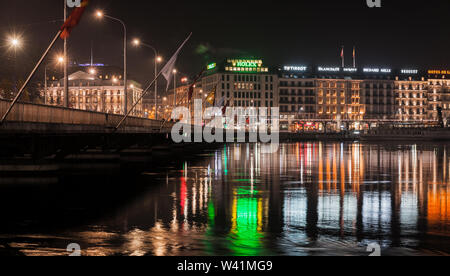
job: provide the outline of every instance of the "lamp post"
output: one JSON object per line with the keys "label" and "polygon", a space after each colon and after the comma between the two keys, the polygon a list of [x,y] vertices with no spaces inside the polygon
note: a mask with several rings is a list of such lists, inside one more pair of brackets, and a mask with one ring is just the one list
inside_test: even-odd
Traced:
{"label": "lamp post", "polygon": [[9,38],[9,42],[10,50],[11,48],[14,52],[14,85],[15,89],[14,93],[18,92],[17,91],[17,50],[22,46],[22,42],[20,38],[16,36],[13,36]]}
{"label": "lamp post", "polygon": [[158,84],[157,80],[158,74],[158,63],[161,63],[162,61],[162,57],[158,55],[158,51],[152,46],[148,44],[142,42],[138,39],[133,40],[133,42],[134,46],[139,46],[141,45],[150,49],[154,51],[155,58],[154,63],[155,83],[155,99],[154,97],[155,103],[154,102],[155,110],[155,120],[159,119],[158,118],[158,109],[157,105],[158,89]]}
{"label": "lamp post", "polygon": [[[45,77],[44,82],[45,90],[44,88],[45,94],[44,99],[44,103],[45,105],[49,104],[47,102],[48,89],[47,80],[47,71],[49,64],[47,64],[44,69],[44,73]],[[65,58],[61,56],[57,58],[57,62],[58,64],[62,64],[65,60]]]}
{"label": "lamp post", "polygon": [[124,38],[124,50],[123,48],[124,56],[124,114],[128,114],[128,107],[127,78],[127,29],[125,23],[121,20],[119,19],[105,14],[101,11],[97,11],[96,16],[98,18],[105,18],[118,22],[123,26]]}
{"label": "lamp post", "polygon": [[175,69],[173,70],[174,82],[174,109],[176,108],[177,104],[176,105],[177,99],[177,95],[176,90],[177,86],[176,81],[177,70]]}

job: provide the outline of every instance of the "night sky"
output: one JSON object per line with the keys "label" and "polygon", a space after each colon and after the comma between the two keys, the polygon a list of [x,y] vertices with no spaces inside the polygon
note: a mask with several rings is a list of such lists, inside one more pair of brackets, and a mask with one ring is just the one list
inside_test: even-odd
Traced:
{"label": "night sky", "polygon": [[[120,18],[127,23],[130,40],[136,36],[157,48],[165,58],[169,57],[189,33],[193,31],[193,37],[179,58],[178,67],[183,74],[190,76],[198,73],[202,65],[217,58],[234,57],[262,57],[269,66],[285,65],[312,64],[332,66],[340,64],[339,54],[341,45],[346,45],[347,63],[350,67],[353,44],[358,48],[358,65],[431,68],[450,67],[450,21],[448,17],[450,10],[450,0],[411,1],[401,0],[383,0],[383,9],[369,9],[366,5],[366,0],[303,1],[233,1],[182,1],[92,0],[80,25],[74,30],[70,39],[70,58],[80,63],[90,62],[91,44],[94,52],[94,61],[122,67],[122,30],[120,24],[107,20],[99,21],[92,14],[99,8],[109,15]],[[17,54],[17,61],[20,73],[24,75],[29,72],[62,23],[63,9],[63,0],[1,0],[0,29],[1,47],[5,46],[8,35],[15,33],[21,35],[25,41],[23,47]],[[129,52],[129,70],[132,78],[145,83],[153,73],[152,66],[153,53],[148,49],[136,49],[130,45]],[[0,73],[6,74],[11,66],[14,54],[5,47],[0,56]],[[63,50],[60,41],[50,57]]]}

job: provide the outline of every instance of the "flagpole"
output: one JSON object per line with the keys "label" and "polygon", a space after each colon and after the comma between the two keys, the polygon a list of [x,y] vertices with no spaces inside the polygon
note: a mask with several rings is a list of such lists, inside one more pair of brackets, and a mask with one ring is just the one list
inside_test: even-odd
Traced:
{"label": "flagpole", "polygon": [[[64,86],[64,107],[68,108],[69,106],[69,97],[68,78],[68,39],[66,36],[64,39],[64,82],[63,80]],[[67,2],[68,1],[64,0],[64,22],[66,22],[68,14],[67,11]]]}
{"label": "flagpole", "polygon": [[[132,107],[126,114],[118,124],[115,128],[116,132],[125,121],[138,104],[144,97],[148,92],[148,91],[156,82],[159,77],[159,76],[163,74],[166,78],[168,82],[168,84],[167,88],[169,88],[170,82],[170,77],[166,77],[167,69],[173,69],[173,66],[177,58],[177,57],[181,50],[190,38],[192,36],[192,32],[188,37],[181,45],[170,60],[169,60],[163,68],[157,75],[157,76],[148,86],[142,93],[140,98],[134,103]],[[162,128],[164,124],[160,127]]]}
{"label": "flagpole", "polygon": [[41,64],[48,54],[58,39],[62,32],[62,30],[59,30],[47,49],[42,56],[22,86],[18,93],[9,107],[3,116],[0,122],[0,125],[2,125],[11,111],[12,109],[19,99],[24,90],[29,83],[32,78]]}

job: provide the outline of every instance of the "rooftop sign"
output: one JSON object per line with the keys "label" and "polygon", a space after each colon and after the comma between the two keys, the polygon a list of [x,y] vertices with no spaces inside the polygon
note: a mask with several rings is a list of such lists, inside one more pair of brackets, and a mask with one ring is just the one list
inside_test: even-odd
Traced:
{"label": "rooftop sign", "polygon": [[305,66],[285,66],[283,67],[284,71],[288,71],[303,72],[307,70],[308,68]]}
{"label": "rooftop sign", "polygon": [[365,73],[391,73],[392,71],[392,69],[384,68],[364,68],[363,71]]}
{"label": "rooftop sign", "polygon": [[319,72],[340,72],[341,70],[341,68],[339,67],[323,67],[319,66],[318,69]]}
{"label": "rooftop sign", "polygon": [[431,75],[450,75],[450,70],[428,70],[428,74]]}
{"label": "rooftop sign", "polygon": [[244,73],[264,73],[269,72],[268,68],[264,67],[263,66],[263,61],[261,60],[249,59],[229,59],[228,61],[227,59],[227,64],[225,67],[225,71],[231,72]]}
{"label": "rooftop sign", "polygon": [[207,70],[211,70],[216,68],[217,66],[217,64],[216,63],[212,63],[207,66]]}
{"label": "rooftop sign", "polygon": [[415,69],[402,69],[401,72],[401,74],[418,74],[419,71]]}

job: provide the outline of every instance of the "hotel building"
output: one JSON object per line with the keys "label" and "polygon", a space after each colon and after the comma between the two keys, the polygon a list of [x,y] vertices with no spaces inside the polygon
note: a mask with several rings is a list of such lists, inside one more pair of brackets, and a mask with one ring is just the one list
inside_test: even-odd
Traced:
{"label": "hotel building", "polygon": [[[201,99],[204,103],[206,98],[212,91],[216,91],[215,98],[215,105],[221,102],[230,107],[280,107],[280,126],[282,130],[291,130],[308,129],[317,130],[325,127],[333,129],[353,129],[373,127],[383,123],[401,122],[425,124],[436,124],[441,112],[445,123],[450,117],[450,80],[446,79],[450,71],[435,70],[423,71],[415,69],[392,69],[388,67],[363,67],[359,68],[323,66],[284,66],[276,70],[270,70],[261,59],[228,59],[221,63],[208,64],[206,73],[195,85],[193,99]],[[177,87],[178,106],[187,106],[188,85]],[[167,95],[166,104],[173,106],[173,91]]]}
{"label": "hotel building", "polygon": [[223,98],[227,106],[234,107],[265,107],[270,108],[279,106],[279,100],[278,79],[277,75],[270,72],[269,68],[265,66],[262,60],[258,59],[228,59],[221,64],[213,63],[208,66],[208,70],[203,78],[196,84],[197,93],[205,95],[216,89],[216,104]]}
{"label": "hotel building", "polygon": [[[91,111],[115,114],[124,114],[125,108],[125,96],[123,82],[123,73],[120,68],[98,66],[94,67],[81,66],[72,69],[73,73],[69,75],[69,108]],[[47,83],[47,89],[44,85],[40,84],[40,93],[46,104],[50,105],[61,106],[64,102],[64,90],[63,79],[56,80],[56,77],[52,77]],[[128,110],[138,101],[141,96],[143,91],[140,84],[132,80],[128,80]],[[143,111],[142,100],[132,112],[132,116],[143,117]]]}
{"label": "hotel building", "polygon": [[400,76],[396,76],[395,81],[395,85],[396,105],[398,109],[397,115],[397,119],[401,121],[413,122],[423,121],[427,119],[428,101],[428,83],[425,78],[419,74],[419,70],[400,70]]}

